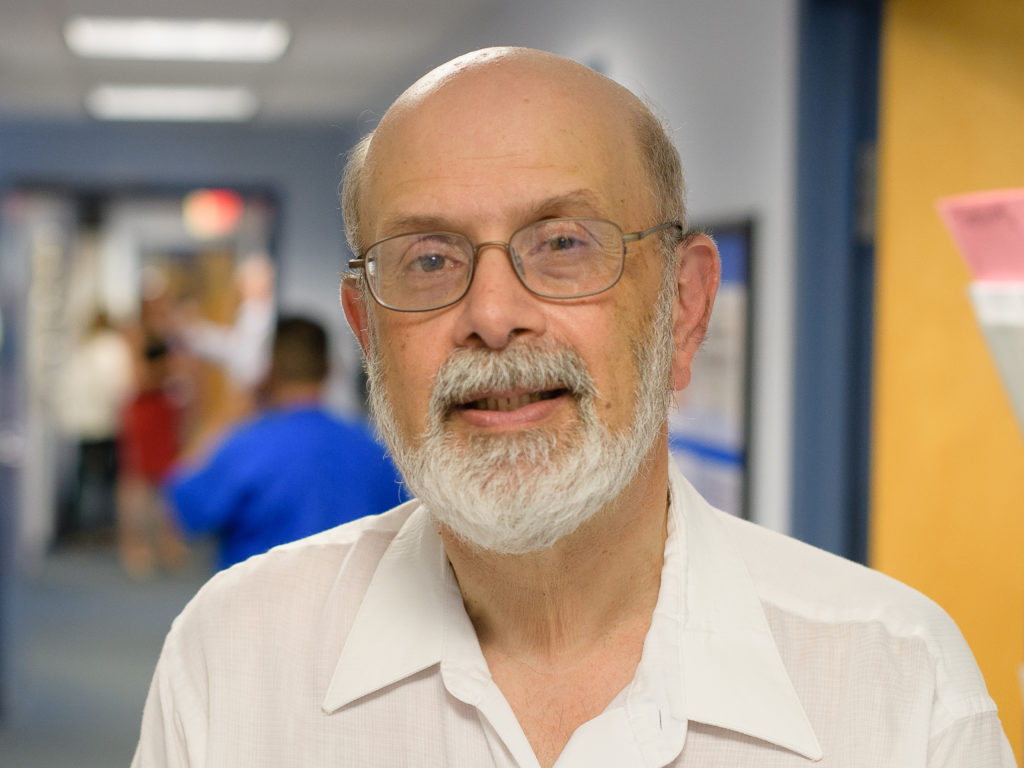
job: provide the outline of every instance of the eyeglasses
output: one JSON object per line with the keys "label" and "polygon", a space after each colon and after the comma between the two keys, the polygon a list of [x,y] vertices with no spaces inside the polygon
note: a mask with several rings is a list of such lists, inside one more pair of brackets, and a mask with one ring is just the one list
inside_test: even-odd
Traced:
{"label": "eyeglasses", "polygon": [[504,248],[521,283],[531,292],[544,298],[563,299],[580,298],[600,293],[614,286],[622,275],[627,245],[669,228],[683,229],[679,222],[664,223],[646,230],[626,234],[613,222],[601,219],[581,218],[557,218],[537,221],[514,232],[508,242],[490,241],[473,245],[465,235],[447,232],[404,234],[389,237],[372,244],[361,257],[348,261],[349,269],[363,269],[370,292],[379,304],[393,310],[411,312],[434,310],[454,304],[466,295],[472,282],[479,253],[483,248],[492,246]]}

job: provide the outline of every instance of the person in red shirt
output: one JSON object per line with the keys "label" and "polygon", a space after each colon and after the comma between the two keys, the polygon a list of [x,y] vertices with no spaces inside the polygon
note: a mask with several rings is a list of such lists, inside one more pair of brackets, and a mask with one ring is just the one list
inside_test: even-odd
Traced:
{"label": "person in red shirt", "polygon": [[167,392],[166,384],[169,377],[169,348],[161,338],[149,338],[145,344],[141,361],[138,390],[126,407],[123,415],[120,444],[121,471],[119,493],[119,550],[122,563],[129,574],[138,577],[147,577],[158,563],[171,568],[178,567],[184,559],[186,550],[180,536],[167,517],[159,491],[161,483],[177,458],[181,446],[179,409]]}

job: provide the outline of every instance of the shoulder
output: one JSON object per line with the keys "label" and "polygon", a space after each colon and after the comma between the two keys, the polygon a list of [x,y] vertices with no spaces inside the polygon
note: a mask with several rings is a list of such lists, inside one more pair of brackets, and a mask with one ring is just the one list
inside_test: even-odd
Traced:
{"label": "shoulder", "polygon": [[369,458],[382,458],[387,454],[387,450],[367,423],[355,417],[343,416],[323,409],[312,412],[311,418],[316,420],[324,433],[336,439],[339,443],[344,443],[348,451],[357,451]]}
{"label": "shoulder", "polygon": [[280,643],[287,638],[315,636],[337,630],[337,619],[355,611],[381,558],[395,536],[418,506],[414,500],[379,515],[369,516],[275,548],[264,554],[252,557],[215,575],[202,587],[175,622],[174,632],[206,638],[211,647],[228,640],[244,628],[248,643],[259,637],[259,642]]}
{"label": "shoulder", "polygon": [[215,451],[221,454],[241,451],[247,454],[252,453],[276,456],[284,446],[280,441],[285,437],[292,438],[305,432],[293,411],[270,410],[252,416],[240,421],[226,431],[215,446]]}
{"label": "shoulder", "polygon": [[754,580],[762,600],[790,612],[827,621],[857,620],[880,621],[897,634],[927,632],[938,629],[950,620],[939,606],[916,590],[886,575],[790,537],[716,510],[718,518],[739,550]]}
{"label": "shoulder", "polygon": [[353,416],[339,414],[325,410],[317,411],[319,417],[325,424],[329,424],[332,428],[369,443],[379,445],[370,426],[365,422]]}
{"label": "shoulder", "polygon": [[955,622],[938,604],[913,588],[889,576],[784,535],[720,512],[715,513],[738,550],[749,572],[769,620],[781,646],[790,641],[806,643],[811,637],[836,660],[857,654],[858,663],[867,663],[877,670],[887,669],[887,677],[905,677],[905,684],[932,690],[937,721],[948,725],[958,719],[994,709],[975,659]]}
{"label": "shoulder", "polygon": [[300,407],[285,408],[269,412],[263,418],[267,424],[284,429],[302,425],[303,429],[348,440],[362,440],[373,442],[371,429],[356,419],[341,415],[321,405],[305,405]]}

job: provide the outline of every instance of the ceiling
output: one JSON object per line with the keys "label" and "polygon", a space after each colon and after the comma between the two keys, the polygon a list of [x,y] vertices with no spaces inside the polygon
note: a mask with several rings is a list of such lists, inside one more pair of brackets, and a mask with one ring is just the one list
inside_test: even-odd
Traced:
{"label": "ceiling", "polygon": [[[256,122],[315,122],[358,115],[362,110],[382,110],[402,89],[430,67],[465,50],[457,43],[461,33],[485,22],[501,0],[339,0],[178,0],[174,3],[134,0],[0,0],[0,119],[88,119],[84,104],[85,93],[98,84],[139,85],[202,85],[247,86],[257,94],[262,104]],[[281,19],[290,26],[293,38],[281,60],[267,64],[182,63],[87,60],[74,56],[63,42],[62,27],[68,16],[79,15],[154,16]]]}

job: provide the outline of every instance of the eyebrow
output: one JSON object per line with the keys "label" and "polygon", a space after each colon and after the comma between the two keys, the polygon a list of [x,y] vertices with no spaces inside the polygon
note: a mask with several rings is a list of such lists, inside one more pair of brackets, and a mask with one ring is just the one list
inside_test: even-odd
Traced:
{"label": "eyebrow", "polygon": [[568,213],[572,215],[584,214],[588,215],[601,216],[607,215],[605,206],[601,202],[598,196],[588,189],[582,188],[565,193],[553,196],[541,201],[530,207],[527,215],[532,220]]}
{"label": "eyebrow", "polygon": [[[581,188],[546,198],[524,207],[517,217],[524,225],[544,218],[566,216],[586,216],[603,217],[605,210],[596,194],[587,189]],[[434,214],[399,214],[383,219],[381,228],[382,236],[433,231],[460,232],[463,226],[451,218]]]}

